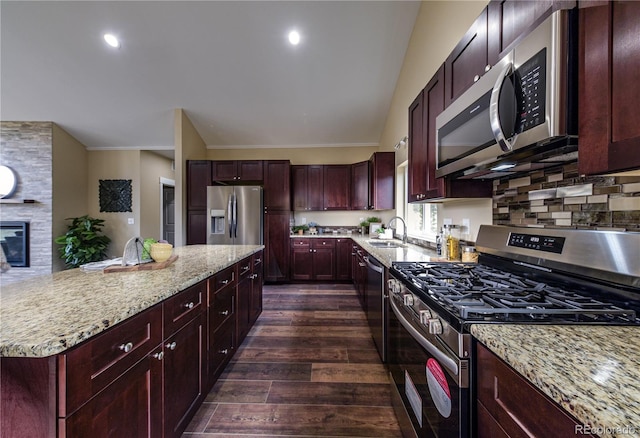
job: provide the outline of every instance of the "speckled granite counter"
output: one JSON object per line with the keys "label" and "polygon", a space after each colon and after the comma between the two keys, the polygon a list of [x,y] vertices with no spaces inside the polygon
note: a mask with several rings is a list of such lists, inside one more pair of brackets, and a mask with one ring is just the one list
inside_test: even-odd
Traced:
{"label": "speckled granite counter", "polygon": [[[381,262],[387,268],[391,267],[391,262],[396,261],[447,261],[437,256],[434,250],[411,244],[407,244],[397,248],[382,248],[373,246],[367,243],[371,238],[355,234],[354,235],[344,234],[325,234],[321,235],[292,235],[291,238],[350,238]],[[399,240],[394,240],[398,245],[403,243]]]}
{"label": "speckled granite counter", "polygon": [[78,269],[69,270],[35,278],[3,287],[0,294],[0,357],[45,357],[59,353],[154,305],[223,269],[264,248],[260,245],[197,245],[175,248],[174,252],[179,258],[166,269],[119,273],[83,272]]}
{"label": "speckled granite counter", "polygon": [[471,327],[471,333],[497,355],[582,423],[590,426],[596,435],[609,436],[640,437],[640,358],[638,354],[640,347],[640,327],[523,325],[490,325],[476,324]]}

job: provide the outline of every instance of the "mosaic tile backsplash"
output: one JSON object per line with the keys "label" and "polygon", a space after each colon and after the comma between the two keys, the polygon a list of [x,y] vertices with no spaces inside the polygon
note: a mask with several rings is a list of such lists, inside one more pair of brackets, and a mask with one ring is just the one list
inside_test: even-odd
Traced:
{"label": "mosaic tile backsplash", "polygon": [[566,227],[580,229],[602,229],[640,232],[640,176],[597,176],[581,177],[578,172],[577,163],[571,163],[566,165],[532,172],[526,177],[503,178],[494,181],[493,200],[493,223],[497,225],[511,225],[553,228]]}

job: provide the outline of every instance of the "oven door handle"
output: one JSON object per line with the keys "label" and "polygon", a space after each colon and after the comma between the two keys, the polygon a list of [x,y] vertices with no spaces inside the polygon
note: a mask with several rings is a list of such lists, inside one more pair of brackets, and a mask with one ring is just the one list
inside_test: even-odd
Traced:
{"label": "oven door handle", "polygon": [[402,325],[421,346],[431,354],[432,354],[435,359],[456,376],[458,376],[459,370],[458,363],[440,350],[421,335],[400,312],[394,299],[390,299],[389,301],[394,312],[399,321]]}

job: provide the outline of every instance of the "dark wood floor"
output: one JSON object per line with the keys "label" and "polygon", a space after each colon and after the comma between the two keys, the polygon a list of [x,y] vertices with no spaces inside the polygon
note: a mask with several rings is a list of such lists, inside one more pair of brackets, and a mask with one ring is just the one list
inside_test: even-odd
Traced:
{"label": "dark wood floor", "polygon": [[401,433],[391,405],[389,378],[373,344],[364,313],[361,309],[354,289],[349,285],[265,285],[263,313],[210,393],[182,438],[229,437],[388,437],[400,437]]}

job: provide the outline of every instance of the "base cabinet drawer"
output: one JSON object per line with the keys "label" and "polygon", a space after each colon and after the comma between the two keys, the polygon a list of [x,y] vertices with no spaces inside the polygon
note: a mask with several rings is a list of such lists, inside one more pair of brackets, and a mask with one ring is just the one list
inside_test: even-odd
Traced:
{"label": "base cabinet drawer", "polygon": [[236,346],[235,338],[236,334],[235,320],[230,320],[217,330],[214,334],[215,342],[210,346],[209,353],[209,367],[208,372],[212,382],[211,387],[223,370],[225,365],[228,363],[235,352]]}

